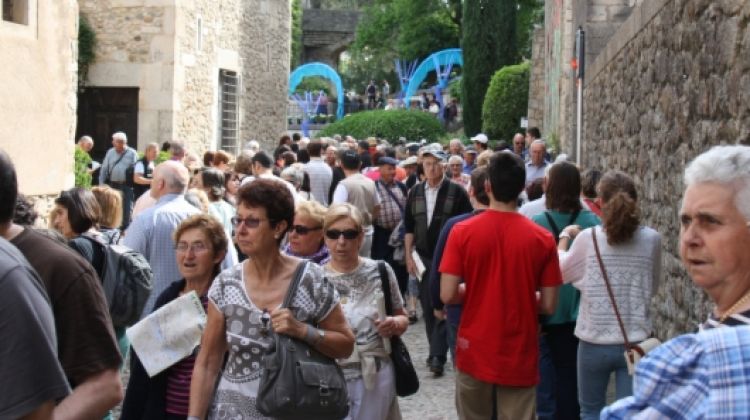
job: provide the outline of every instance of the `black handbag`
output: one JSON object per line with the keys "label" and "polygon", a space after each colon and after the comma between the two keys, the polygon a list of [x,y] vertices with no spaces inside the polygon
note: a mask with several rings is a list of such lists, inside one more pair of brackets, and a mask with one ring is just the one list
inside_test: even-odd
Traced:
{"label": "black handbag", "polygon": [[[408,350],[404,342],[397,335],[390,338],[391,344],[391,352],[390,356],[394,367],[396,388],[396,392],[398,396],[403,397],[415,394],[419,388],[419,380]],[[385,265],[384,261],[379,261],[378,264],[387,315],[393,315],[391,294],[389,277]]]}
{"label": "black handbag", "polygon": [[[282,419],[342,419],[349,413],[347,388],[343,373],[335,360],[323,354],[304,342],[283,334],[274,334],[275,340],[262,359],[262,369],[256,405],[259,412],[265,416]],[[297,269],[281,308],[288,308],[302,278],[307,262],[303,261]]]}

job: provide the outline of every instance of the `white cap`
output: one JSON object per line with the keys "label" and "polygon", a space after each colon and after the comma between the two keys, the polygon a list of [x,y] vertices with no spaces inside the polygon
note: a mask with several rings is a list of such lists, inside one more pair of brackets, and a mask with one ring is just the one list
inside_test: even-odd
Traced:
{"label": "white cap", "polygon": [[477,142],[484,144],[488,143],[488,138],[484,133],[480,133],[470,139],[472,140],[470,141]]}
{"label": "white cap", "polygon": [[398,166],[401,167],[405,167],[405,166],[417,164],[417,158],[416,156],[412,156],[400,162]]}

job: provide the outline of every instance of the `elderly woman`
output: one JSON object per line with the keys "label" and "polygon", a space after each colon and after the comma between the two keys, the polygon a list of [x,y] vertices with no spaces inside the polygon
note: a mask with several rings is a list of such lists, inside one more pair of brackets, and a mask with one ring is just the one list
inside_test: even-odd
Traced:
{"label": "elderly woman", "polygon": [[104,184],[105,185],[95,186],[91,190],[99,205],[101,211],[98,224],[99,226],[98,231],[108,238],[108,243],[112,244],[119,243],[121,238],[121,232],[119,228],[122,220],[122,199],[121,192]]}
{"label": "elderly woman", "polygon": [[288,242],[283,251],[287,255],[293,256],[312,261],[318,264],[326,264],[330,259],[330,254],[328,249],[323,240],[323,225],[327,209],[316,201],[301,201],[297,204],[293,224],[288,233]]}
{"label": "elderly woman", "polygon": [[685,170],[685,191],[680,214],[680,257],[695,285],[706,291],[715,307],[699,333],[680,336],[658,347],[636,366],[634,395],[607,408],[604,415],[616,418],[630,418],[641,416],[665,418],[674,417],[676,413],[692,418],[750,418],[750,379],[747,375],[750,329],[747,325],[750,318],[750,206],[750,146],[718,146],[697,157]]}
{"label": "elderly woman", "polygon": [[[205,310],[208,305],[207,293],[223,259],[228,247],[228,240],[220,223],[216,219],[205,214],[199,214],[190,217],[182,222],[175,231],[174,236],[176,260],[182,278],[168,286],[157,298],[153,311],[187,293],[195,290]],[[126,394],[123,404],[121,420],[133,420],[186,419],[188,412],[190,384],[197,351],[152,378],[148,376],[136,353],[132,353],[130,377]]]}
{"label": "elderly woman", "polygon": [[[305,190],[305,182],[307,177],[307,183],[309,184],[309,176],[305,173],[303,164],[297,164],[295,163],[283,169],[280,175],[282,179],[290,183],[294,188],[298,197],[302,198],[309,201],[311,197],[310,192]],[[307,190],[309,190],[309,186],[308,186]]]}
{"label": "elderly woman", "polygon": [[[577,396],[576,365],[578,341],[574,334],[579,309],[580,293],[572,286],[568,284],[560,288],[557,309],[552,315],[540,319],[541,327],[543,333],[540,337],[540,382],[537,388],[537,414],[541,420],[558,417],[568,419],[578,418],[580,410]],[[547,210],[531,218],[534,222],[551,232],[555,238],[559,237],[563,229],[570,225],[577,225],[583,228],[599,225],[600,221],[598,217],[583,207],[579,198],[581,191],[581,177],[578,169],[574,164],[564,161],[550,167],[545,198]]]}
{"label": "elderly woman", "polygon": [[452,155],[448,161],[448,171],[446,171],[447,177],[452,181],[462,186],[468,190],[471,181],[471,177],[463,172],[464,162],[460,155]]}
{"label": "elderly woman", "polygon": [[[326,281],[322,268],[314,264],[307,264],[297,291],[293,291],[291,308],[279,308],[301,260],[281,253],[279,247],[283,237],[293,224],[294,202],[291,193],[283,183],[269,179],[258,179],[239,188],[237,216],[233,220],[240,249],[249,259],[221,273],[215,280],[209,291],[208,319],[201,343],[201,350],[196,361],[191,385],[189,415],[198,417],[244,419],[259,419],[264,417],[256,410],[256,400],[261,372],[261,358],[273,343],[275,334],[284,334],[307,342],[323,354],[332,358],[346,358],[351,354],[354,338],[339,304],[339,297],[330,281]],[[305,413],[299,413],[301,419]]]}
{"label": "elderly woman", "polygon": [[[608,273],[612,291],[629,341],[637,343],[648,338],[652,332],[652,320],[649,305],[661,275],[661,237],[655,230],[641,225],[635,185],[629,176],[619,171],[610,171],[603,176],[598,186],[598,194],[602,202],[602,225],[580,231],[580,226],[572,225],[564,228],[559,237],[560,263],[564,282],[571,284],[582,292],[575,334],[579,340],[577,365],[578,395],[582,419],[598,419],[606,401],[607,387],[611,373],[615,373],[615,393],[618,399],[632,394],[632,382],[624,356],[624,340],[594,248],[594,235],[599,247],[603,264]],[[577,237],[569,250],[565,251],[573,237]]]}
{"label": "elderly woman", "polygon": [[[363,216],[357,208],[348,203],[331,205],[326,215],[324,226],[326,244],[331,252],[331,260],[324,266],[328,278],[335,286],[341,297],[344,313],[349,324],[355,330],[356,340],[354,355],[340,363],[347,381],[350,403],[349,420],[383,420],[401,418],[396,395],[394,370],[384,344],[389,337],[403,335],[409,324],[395,275],[391,267],[386,264],[388,279],[381,279],[377,261],[359,256],[359,249],[364,239]],[[382,281],[389,281],[394,315],[379,319],[377,302],[373,298],[375,293],[382,290]]]}

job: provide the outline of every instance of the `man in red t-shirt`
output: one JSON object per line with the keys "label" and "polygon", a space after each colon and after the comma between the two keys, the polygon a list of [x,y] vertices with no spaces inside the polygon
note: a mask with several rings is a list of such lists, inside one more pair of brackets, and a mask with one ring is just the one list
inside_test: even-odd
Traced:
{"label": "man in red t-shirt", "polygon": [[[497,152],[491,157],[488,172],[489,183],[485,187],[490,198],[490,208],[483,213],[455,225],[449,237],[441,263],[441,299],[446,303],[462,303],[464,308],[457,336],[456,363],[458,372],[456,380],[456,404],[460,419],[489,419],[492,414],[493,391],[496,397],[498,418],[535,419],[535,387],[538,381],[538,313],[551,314],[555,309],[561,277],[555,241],[550,233],[516,212],[517,198],[525,186],[525,170],[523,161],[511,152]],[[459,288],[460,279],[465,281]]]}

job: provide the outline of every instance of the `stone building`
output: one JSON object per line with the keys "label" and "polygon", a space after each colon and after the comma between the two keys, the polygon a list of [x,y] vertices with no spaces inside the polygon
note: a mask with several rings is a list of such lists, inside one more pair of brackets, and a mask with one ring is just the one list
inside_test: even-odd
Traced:
{"label": "stone building", "polygon": [[77,47],[78,27],[78,8],[76,0],[0,0],[2,7],[2,18],[0,22],[0,110],[0,148],[8,153],[16,166],[20,190],[29,196],[46,197],[59,194],[59,190],[73,186],[73,153],[76,116]]}
{"label": "stone building", "polygon": [[652,306],[655,316],[656,333],[663,338],[694,330],[698,322],[703,320],[712,306],[703,292],[692,285],[679,259],[679,204],[684,189],[682,178],[685,165],[697,155],[718,144],[750,143],[750,17],[750,3],[745,0],[710,2],[699,0],[650,0],[630,5],[612,5],[616,0],[594,0],[586,14],[573,13],[573,8],[564,8],[570,0],[547,0],[545,80],[552,97],[545,101],[543,132],[559,132],[563,152],[574,152],[570,125],[575,107],[571,97],[571,72],[554,60],[565,61],[572,57],[573,32],[582,18],[591,19],[597,16],[611,20],[599,41],[595,38],[596,31],[584,25],[589,35],[583,103],[584,120],[581,162],[583,167],[594,167],[605,170],[619,169],[633,176],[636,181],[644,223],[657,229],[663,236],[662,279]]}
{"label": "stone building", "polygon": [[289,1],[269,0],[195,0],[188,2],[172,0],[79,0],[81,13],[90,23],[97,37],[96,59],[89,72],[85,90],[80,96],[78,134],[93,134],[97,143],[93,154],[101,156],[109,146],[111,133],[120,129],[128,134],[130,145],[142,150],[147,143],[181,140],[199,154],[208,149],[223,149],[235,154],[243,142],[254,138],[269,148],[286,128],[286,98],[289,68],[291,13]]}

